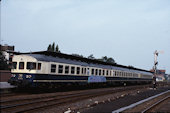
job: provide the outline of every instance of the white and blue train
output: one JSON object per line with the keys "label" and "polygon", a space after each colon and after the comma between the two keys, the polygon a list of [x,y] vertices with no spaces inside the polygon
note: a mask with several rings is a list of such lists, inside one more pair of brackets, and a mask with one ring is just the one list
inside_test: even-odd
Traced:
{"label": "white and blue train", "polygon": [[13,65],[11,71],[11,75],[12,75],[9,81],[10,84],[15,85],[21,87],[29,86],[30,87],[35,87],[56,86],[67,84],[80,84],[101,83],[112,83],[110,84],[119,83],[151,83],[153,78],[153,74],[151,72],[144,70],[125,66],[121,65],[108,63],[96,60],[93,60],[74,56],[60,53],[58,53],[43,51],[44,52],[25,53],[13,56],[13,61],[12,59]]}

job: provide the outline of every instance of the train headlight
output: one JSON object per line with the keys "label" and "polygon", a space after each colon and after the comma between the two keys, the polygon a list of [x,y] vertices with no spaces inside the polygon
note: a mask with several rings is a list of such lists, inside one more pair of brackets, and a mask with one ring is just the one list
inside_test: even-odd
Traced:
{"label": "train headlight", "polygon": [[31,75],[26,75],[26,78],[31,78],[33,76]]}
{"label": "train headlight", "polygon": [[15,74],[11,74],[11,77],[16,77],[16,75]]}

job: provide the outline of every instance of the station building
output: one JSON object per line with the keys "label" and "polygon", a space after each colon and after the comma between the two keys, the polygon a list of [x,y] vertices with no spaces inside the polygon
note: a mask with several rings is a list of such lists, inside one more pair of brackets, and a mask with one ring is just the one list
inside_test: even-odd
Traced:
{"label": "station building", "polygon": [[[157,69],[156,76],[156,80],[159,81],[164,81],[166,78],[166,72],[165,74],[166,70],[161,69]],[[149,70],[154,73],[154,70],[152,69],[153,70]]]}

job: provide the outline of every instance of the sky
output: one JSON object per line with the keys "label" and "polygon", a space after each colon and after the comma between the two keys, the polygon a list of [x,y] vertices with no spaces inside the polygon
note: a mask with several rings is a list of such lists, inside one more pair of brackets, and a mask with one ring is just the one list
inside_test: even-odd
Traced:
{"label": "sky", "polygon": [[0,6],[1,4],[1,44],[15,45],[15,51],[23,52],[38,51],[43,51],[47,49],[48,45],[53,43],[58,44],[61,52],[68,54],[79,54],[86,57],[92,54],[97,58],[104,56],[112,57],[118,64],[129,66],[128,65],[147,70],[150,70],[154,64],[154,50],[162,51],[158,57],[158,68],[167,70],[165,71],[170,74],[170,0],[2,0]]}

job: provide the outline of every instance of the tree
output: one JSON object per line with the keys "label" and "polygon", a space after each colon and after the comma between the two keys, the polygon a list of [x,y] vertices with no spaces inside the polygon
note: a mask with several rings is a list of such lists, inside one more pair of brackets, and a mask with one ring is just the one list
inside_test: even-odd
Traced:
{"label": "tree", "polygon": [[60,51],[58,45],[56,45],[55,52],[59,52],[60,54]]}
{"label": "tree", "polygon": [[4,55],[3,54],[1,50],[0,53],[0,70],[8,70],[9,69],[9,65],[7,64],[7,60],[6,60]]}
{"label": "tree", "polygon": [[55,48],[55,43],[53,42],[52,46],[50,43],[47,49],[47,51],[55,52],[59,52],[60,54],[60,51],[58,46],[57,44]]}
{"label": "tree", "polygon": [[55,51],[55,44],[54,41],[51,48],[54,53]]}
{"label": "tree", "polygon": [[115,60],[113,58],[105,56],[104,56],[100,59],[98,59],[98,60],[109,63],[115,63]]}
{"label": "tree", "polygon": [[93,54],[90,55],[86,58],[91,59],[95,59],[95,56],[94,58]]}
{"label": "tree", "polygon": [[52,51],[52,48],[50,43],[47,49],[47,51]]}
{"label": "tree", "polygon": [[75,54],[71,54],[74,56],[84,58],[84,56],[83,55]]}

